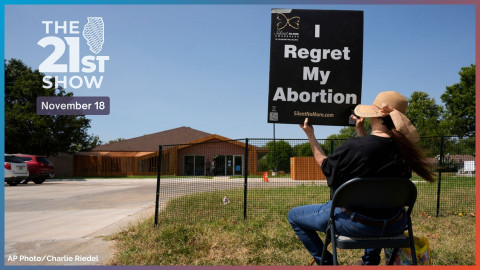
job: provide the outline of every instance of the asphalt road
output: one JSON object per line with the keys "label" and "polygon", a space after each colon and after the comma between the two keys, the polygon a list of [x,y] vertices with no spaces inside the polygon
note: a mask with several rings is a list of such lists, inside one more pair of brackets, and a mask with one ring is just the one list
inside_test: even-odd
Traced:
{"label": "asphalt road", "polygon": [[[125,229],[130,225],[136,224],[140,219],[152,216],[154,212],[156,189],[156,179],[91,179],[80,181],[48,181],[38,186],[32,183],[27,185],[9,186],[5,185],[5,265],[106,265],[114,254],[114,241],[106,241],[103,237]],[[242,178],[230,179],[215,176],[215,179],[161,179],[160,210],[172,198],[196,192],[219,190],[243,187],[244,183]],[[303,182],[289,179],[279,179],[266,183],[259,178],[249,180],[248,187],[268,187],[298,185]]]}

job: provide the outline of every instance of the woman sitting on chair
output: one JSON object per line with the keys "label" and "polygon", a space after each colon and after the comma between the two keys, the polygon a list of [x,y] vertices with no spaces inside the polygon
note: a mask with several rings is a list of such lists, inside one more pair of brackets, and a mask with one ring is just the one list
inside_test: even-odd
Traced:
{"label": "woman sitting on chair", "polygon": [[[356,122],[355,127],[358,137],[347,140],[329,156],[325,155],[314,134],[314,130],[306,118],[304,124],[300,125],[308,137],[316,161],[321,167],[331,191],[331,198],[337,188],[347,181],[356,177],[402,177],[411,178],[412,170],[427,181],[434,182],[429,165],[415,144],[420,140],[416,130],[405,115],[408,103],[404,96],[393,91],[379,93],[372,105],[357,105],[351,118]],[[370,209],[351,211],[347,209],[336,208],[335,215],[336,229],[342,235],[355,237],[399,235],[403,233],[407,222],[406,217],[403,213],[404,209]],[[288,219],[297,235],[318,264],[324,259],[324,264],[333,264],[332,254],[328,252],[325,258],[321,258],[323,243],[316,231],[326,231],[330,214],[331,201],[324,204],[299,206],[290,210]],[[367,265],[378,265],[380,261],[380,255],[381,249],[366,249],[361,263]],[[363,125],[365,116],[370,118],[372,130],[367,136]],[[390,225],[388,226],[370,226],[376,222]]]}

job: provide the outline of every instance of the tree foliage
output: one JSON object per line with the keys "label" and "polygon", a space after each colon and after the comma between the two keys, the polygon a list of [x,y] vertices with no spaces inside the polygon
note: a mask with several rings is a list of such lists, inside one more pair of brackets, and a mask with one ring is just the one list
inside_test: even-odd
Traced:
{"label": "tree foliage", "polygon": [[460,77],[460,82],[446,87],[446,92],[440,97],[445,104],[446,112],[444,116],[444,120],[450,134],[461,137],[470,136],[475,136],[475,65],[472,64],[470,67],[463,67],[459,73]]}
{"label": "tree foliage", "polygon": [[109,144],[117,142],[120,142],[126,140],[123,138],[116,138],[118,139],[110,140],[106,143]]}
{"label": "tree foliage", "polygon": [[274,170],[275,168],[279,171],[290,172],[290,158],[294,155],[294,151],[291,145],[285,141],[282,140],[278,141],[272,141],[266,144],[265,149],[266,147],[269,151],[266,157],[266,162],[270,170]]}
{"label": "tree foliage", "polygon": [[100,143],[98,136],[92,136],[87,134],[87,130],[90,126],[90,120],[82,116],[58,115],[47,116],[36,114],[36,99],[40,96],[73,96],[73,94],[61,88],[57,89],[46,89],[42,87],[43,74],[26,66],[22,61],[16,59],[12,59],[5,62],[5,152],[10,153],[23,153],[49,155],[53,155],[60,152],[74,152],[93,148],[95,144]]}
{"label": "tree foliage", "polygon": [[300,157],[304,157],[313,156],[313,153],[309,142],[307,142],[305,143],[296,145],[293,147],[294,153],[294,155]]}
{"label": "tree foliage", "polygon": [[408,101],[408,106],[406,114],[407,117],[412,123],[416,128],[419,136],[436,136],[445,135],[445,132],[442,130],[441,119],[443,112],[443,108],[441,105],[437,105],[434,99],[430,98],[428,94],[424,92],[416,91],[410,97]]}
{"label": "tree foliage", "polygon": [[[347,126],[349,127],[344,127],[341,129],[340,130],[339,134],[333,134],[328,136],[327,139],[333,139],[331,140],[337,139],[346,140],[344,139],[349,139],[353,137],[356,137],[357,135],[355,128],[351,126]],[[370,133],[371,129],[370,120],[371,119],[365,118],[364,123],[365,132]]]}

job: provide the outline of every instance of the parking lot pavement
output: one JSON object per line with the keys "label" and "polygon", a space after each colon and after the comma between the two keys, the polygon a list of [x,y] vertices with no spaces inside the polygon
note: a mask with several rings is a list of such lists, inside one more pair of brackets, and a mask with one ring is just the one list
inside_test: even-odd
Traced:
{"label": "parking lot pavement", "polygon": [[97,179],[80,181],[48,181],[40,185],[33,184],[13,186],[5,186],[5,265],[102,265],[107,263],[114,254],[114,243],[103,239],[102,237],[119,231],[143,218],[153,215],[154,211],[156,179]]}

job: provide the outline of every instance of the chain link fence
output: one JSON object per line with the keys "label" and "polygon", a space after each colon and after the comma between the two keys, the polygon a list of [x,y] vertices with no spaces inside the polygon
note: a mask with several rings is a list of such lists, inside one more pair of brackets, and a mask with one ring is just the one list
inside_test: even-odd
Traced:
{"label": "chain link fence", "polygon": [[[157,209],[155,216],[155,223],[182,220],[193,222],[205,220],[238,220],[260,216],[274,220],[278,217],[286,217],[288,212],[292,207],[308,204],[320,204],[329,201],[330,193],[325,177],[314,160],[308,140],[294,139],[257,139],[223,140],[219,138],[208,141],[191,144],[160,146],[158,162]],[[434,216],[464,213],[475,213],[475,138],[439,137],[428,137],[421,140],[421,146],[428,160],[433,164],[436,182],[430,184],[414,174],[412,180],[417,184],[418,196],[413,214]],[[344,140],[318,140],[327,155],[332,153]]]}

